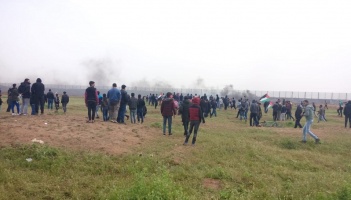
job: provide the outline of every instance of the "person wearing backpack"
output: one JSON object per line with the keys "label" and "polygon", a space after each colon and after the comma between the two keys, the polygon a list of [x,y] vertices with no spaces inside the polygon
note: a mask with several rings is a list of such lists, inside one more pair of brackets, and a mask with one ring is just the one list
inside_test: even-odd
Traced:
{"label": "person wearing backpack", "polygon": [[121,94],[119,90],[118,88],[117,90],[117,84],[113,82],[112,87],[108,92],[107,95],[109,110],[109,117],[112,123],[117,123],[117,114],[119,110],[120,102],[121,98]]}
{"label": "person wearing backpack", "polygon": [[[19,94],[18,90],[15,83],[14,85],[13,83],[13,88],[11,90],[9,95],[11,104],[12,115],[19,115]],[[14,109],[15,105],[17,109],[17,113],[14,112]]]}
{"label": "person wearing backpack", "polygon": [[28,113],[28,107],[30,103],[30,81],[27,77],[21,84],[18,89],[19,94],[23,97],[22,98],[21,112],[22,115],[27,115]]}
{"label": "person wearing backpack", "polygon": [[67,105],[69,102],[69,97],[64,90],[62,97],[61,98],[61,102],[64,113],[66,113],[67,109]]}

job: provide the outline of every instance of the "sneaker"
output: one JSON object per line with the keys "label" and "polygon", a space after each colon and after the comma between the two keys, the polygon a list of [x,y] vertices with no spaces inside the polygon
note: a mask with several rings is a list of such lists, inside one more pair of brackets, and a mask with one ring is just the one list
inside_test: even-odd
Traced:
{"label": "sneaker", "polygon": [[12,116],[17,115],[14,113],[12,113]]}
{"label": "sneaker", "polygon": [[183,145],[186,146],[189,144],[186,142],[184,142]]}
{"label": "sneaker", "polygon": [[164,136],[167,136],[165,135],[167,134],[163,133]]}
{"label": "sneaker", "polygon": [[320,144],[320,139],[319,138],[315,140],[315,144]]}

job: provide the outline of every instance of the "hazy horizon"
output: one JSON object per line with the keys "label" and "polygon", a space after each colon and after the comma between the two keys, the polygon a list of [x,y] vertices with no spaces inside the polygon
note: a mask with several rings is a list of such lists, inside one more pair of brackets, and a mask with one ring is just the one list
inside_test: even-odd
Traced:
{"label": "hazy horizon", "polygon": [[126,1],[88,1],[68,0],[56,1],[16,0],[10,1],[0,0],[0,83],[18,83],[29,77],[34,82],[39,76],[47,84],[87,85],[90,80],[95,80],[97,86],[108,86],[115,82],[119,85],[146,87],[203,88],[212,88],[221,89],[230,83],[238,90],[277,91],[336,92],[345,93],[351,91],[347,84],[351,73],[351,22],[351,1],[275,1],[271,0],[263,1],[163,1],[159,0],[143,1],[130,0]]}

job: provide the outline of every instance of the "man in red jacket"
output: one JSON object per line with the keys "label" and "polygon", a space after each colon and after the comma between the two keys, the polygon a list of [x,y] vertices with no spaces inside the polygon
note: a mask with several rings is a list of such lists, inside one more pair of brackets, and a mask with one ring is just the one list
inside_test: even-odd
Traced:
{"label": "man in red jacket", "polygon": [[195,97],[192,101],[193,105],[189,107],[190,128],[190,130],[187,135],[185,140],[184,145],[187,145],[191,134],[194,128],[194,134],[192,142],[192,145],[195,145],[197,134],[199,128],[200,122],[205,123],[205,119],[204,119],[200,105],[200,99],[197,97]]}
{"label": "man in red jacket", "polygon": [[168,120],[168,131],[169,135],[172,135],[171,131],[172,125],[172,117],[176,115],[176,110],[174,105],[174,101],[172,97],[172,93],[168,92],[165,99],[162,101],[161,108],[161,113],[163,117],[163,135],[166,135],[166,123]]}

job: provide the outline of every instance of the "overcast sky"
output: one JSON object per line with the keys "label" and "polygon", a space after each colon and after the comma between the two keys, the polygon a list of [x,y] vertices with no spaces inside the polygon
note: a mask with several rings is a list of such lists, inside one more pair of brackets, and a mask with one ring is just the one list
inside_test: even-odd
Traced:
{"label": "overcast sky", "polygon": [[73,84],[85,85],[93,78],[97,85],[109,85],[113,83],[144,86],[163,83],[179,87],[206,87],[221,88],[228,84],[233,84],[236,89],[266,90],[350,92],[351,56],[351,1],[324,0],[288,0],[227,1],[185,0],[129,0],[123,1],[113,0],[109,1],[103,0],[90,1],[48,0],[0,0],[0,82],[19,82],[28,77],[33,81],[39,76],[44,83]]}

